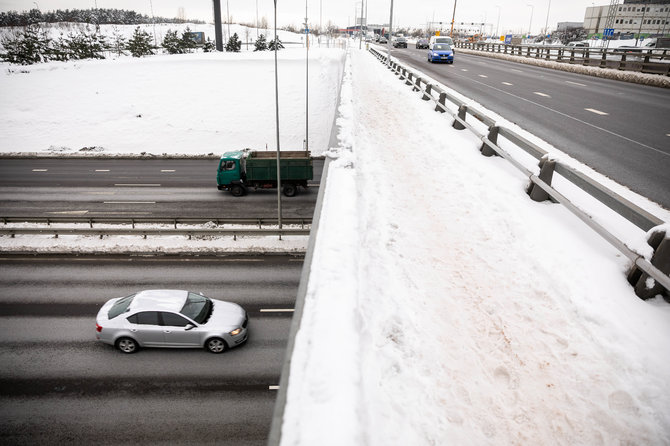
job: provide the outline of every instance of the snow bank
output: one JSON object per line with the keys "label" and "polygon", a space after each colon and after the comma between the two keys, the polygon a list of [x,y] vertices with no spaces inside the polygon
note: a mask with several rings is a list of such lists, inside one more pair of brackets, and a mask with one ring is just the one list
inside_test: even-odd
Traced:
{"label": "snow bank", "polygon": [[629,262],[560,206],[532,202],[523,191],[525,180],[502,159],[480,157],[478,140],[470,133],[453,130],[428,102],[423,102],[372,56],[354,49],[342,94],[341,147],[333,153],[324,205],[324,223],[320,226],[301,327],[296,338],[283,427],[282,445],[495,444],[668,444],[670,440],[670,366],[665,358],[670,350],[670,306],[659,298],[647,302],[637,299],[624,276]]}
{"label": "snow bank", "polygon": [[645,73],[625,71],[597,67],[563,63],[541,59],[536,59],[497,53],[459,48],[456,50],[461,53],[505,60],[526,64],[586,75],[629,82],[665,88],[670,88],[670,78],[660,75]]}

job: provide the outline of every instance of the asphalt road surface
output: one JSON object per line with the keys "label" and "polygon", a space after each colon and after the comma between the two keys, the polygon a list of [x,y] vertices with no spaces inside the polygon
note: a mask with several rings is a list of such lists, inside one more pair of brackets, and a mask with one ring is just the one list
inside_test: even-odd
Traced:
{"label": "asphalt road surface", "polygon": [[[52,257],[10,257],[0,259],[0,441],[4,444],[157,444],[199,444],[264,445],[269,431],[279,379],[303,258],[287,256],[255,257]],[[125,355],[95,340],[95,315],[104,300],[151,288],[185,289],[202,292],[211,297],[240,303],[248,312],[250,336],[246,344],[218,356],[202,350],[144,349],[133,355]]]}
{"label": "asphalt road surface", "polygon": [[665,89],[565,72],[480,56],[462,54],[456,49],[454,64],[432,64],[426,61],[427,50],[417,50],[411,44],[408,49],[396,49],[391,52],[402,63],[415,68],[525,129],[599,172],[670,209],[670,89]]}
{"label": "asphalt road surface", "polygon": [[[239,218],[277,218],[277,189],[251,191],[247,196],[237,197],[216,188],[216,172],[217,160],[149,160],[127,159],[0,159],[0,216],[63,216],[172,217]],[[323,159],[314,159],[314,179],[307,190],[301,188],[295,197],[282,197],[282,216],[289,218],[312,218],[323,166]]]}

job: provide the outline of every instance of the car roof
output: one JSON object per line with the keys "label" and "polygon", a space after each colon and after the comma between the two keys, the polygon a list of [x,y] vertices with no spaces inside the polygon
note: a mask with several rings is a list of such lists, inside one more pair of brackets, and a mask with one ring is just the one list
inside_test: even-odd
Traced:
{"label": "car roof", "polygon": [[129,307],[130,311],[166,311],[179,312],[183,307],[189,292],[182,290],[146,290],[137,293]]}

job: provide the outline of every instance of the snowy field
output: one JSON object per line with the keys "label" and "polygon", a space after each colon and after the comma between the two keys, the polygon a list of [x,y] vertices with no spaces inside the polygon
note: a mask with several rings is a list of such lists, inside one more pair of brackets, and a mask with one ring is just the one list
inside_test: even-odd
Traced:
{"label": "snowy field", "polygon": [[[341,96],[339,146],[328,148],[344,52],[325,48],[311,52],[314,62],[310,73],[313,144],[332,158],[301,328],[296,339],[283,432],[282,445],[333,445],[556,444],[561,445],[670,444],[670,305],[660,298],[641,302],[624,279],[630,262],[559,205],[532,202],[523,191],[527,180],[502,159],[481,157],[479,140],[469,133],[453,130],[438,113],[369,54],[356,48],[349,50]],[[196,156],[243,147],[275,146],[272,53],[171,56],[37,65],[11,72],[2,64],[2,152],[77,152],[80,147],[103,147],[102,153],[182,153]],[[304,49],[280,51],[282,148],[301,147],[304,125]],[[632,248],[646,253],[644,234],[631,233],[626,239]],[[637,201],[667,221],[668,213],[638,197]],[[269,84],[263,94],[252,96],[258,83]],[[182,240],[169,248],[188,249],[190,242]],[[98,249],[115,249],[104,239]],[[0,236],[3,250],[13,242]]]}

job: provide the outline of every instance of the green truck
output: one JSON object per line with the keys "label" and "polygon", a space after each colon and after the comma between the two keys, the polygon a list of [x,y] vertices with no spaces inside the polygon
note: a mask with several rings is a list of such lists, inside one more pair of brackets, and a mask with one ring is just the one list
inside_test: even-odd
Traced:
{"label": "green truck", "polygon": [[[245,195],[250,188],[259,189],[277,188],[277,157],[276,152],[251,151],[247,149],[241,151],[225,152],[220,159],[217,174],[218,189],[230,191],[232,195],[237,197]],[[307,182],[313,178],[312,160],[309,151],[280,151],[281,176],[280,178],[282,190],[285,196],[291,197],[296,195],[299,187],[308,188]]]}

